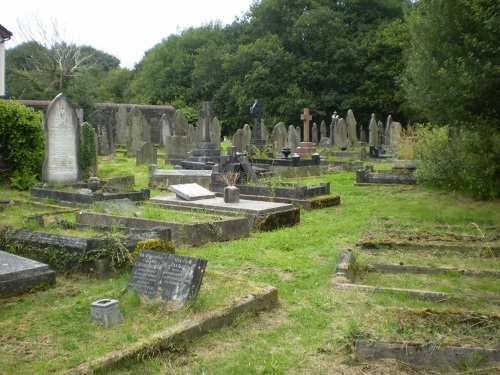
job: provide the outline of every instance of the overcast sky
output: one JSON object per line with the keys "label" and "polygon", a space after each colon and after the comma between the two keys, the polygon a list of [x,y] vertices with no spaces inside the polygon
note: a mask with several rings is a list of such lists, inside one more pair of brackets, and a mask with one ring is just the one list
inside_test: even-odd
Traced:
{"label": "overcast sky", "polygon": [[200,26],[211,21],[221,21],[224,25],[229,24],[249,10],[254,0],[139,0],[132,1],[116,0],[88,0],[84,1],[58,0],[9,0],[0,6],[0,24],[13,33],[12,39],[6,42],[6,48],[9,49],[24,41],[18,28],[18,21],[24,23],[35,15],[52,30],[52,20],[56,21],[65,41],[83,45],[89,45],[97,49],[110,54],[120,59],[122,68],[131,68],[142,59],[144,53],[170,35],[178,33],[186,28]]}

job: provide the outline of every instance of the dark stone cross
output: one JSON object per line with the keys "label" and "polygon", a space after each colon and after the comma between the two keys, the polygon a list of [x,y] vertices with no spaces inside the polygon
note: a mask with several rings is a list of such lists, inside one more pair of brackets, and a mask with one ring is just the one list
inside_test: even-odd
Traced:
{"label": "dark stone cross", "polygon": [[313,120],[312,119],[312,115],[309,112],[309,108],[304,108],[304,112],[305,113],[301,114],[301,120],[305,121],[304,122],[304,129],[303,134],[304,132],[303,139],[304,137],[304,142],[309,142],[309,121]]}
{"label": "dark stone cross", "polygon": [[262,118],[265,113],[265,109],[262,105],[260,101],[261,100],[256,99],[252,107],[250,107],[250,113],[254,115],[254,137],[252,137],[256,140],[262,140],[261,125]]}
{"label": "dark stone cross", "polygon": [[214,111],[210,109],[210,103],[208,102],[203,102],[202,107],[198,114],[200,118],[205,118],[205,123],[203,137],[202,142],[210,142],[210,118],[211,118],[215,117],[215,113]]}

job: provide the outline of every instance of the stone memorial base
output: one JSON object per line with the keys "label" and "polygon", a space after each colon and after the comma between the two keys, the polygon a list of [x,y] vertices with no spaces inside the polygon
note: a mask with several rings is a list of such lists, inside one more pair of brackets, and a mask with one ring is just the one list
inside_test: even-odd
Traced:
{"label": "stone memorial base", "polygon": [[50,270],[48,265],[19,256],[2,251],[0,251],[0,297],[4,297],[21,294],[25,292],[55,284],[55,272]]}
{"label": "stone memorial base", "polygon": [[274,230],[283,227],[291,227],[300,223],[300,209],[291,204],[262,201],[240,199],[238,203],[225,203],[223,197],[219,197],[192,201],[187,201],[171,195],[160,195],[150,199],[151,203],[165,206],[174,209],[200,209],[208,213],[224,213],[238,215],[244,215],[249,222],[252,229],[256,231],[263,231]]}
{"label": "stone memorial base", "polygon": [[119,308],[117,300],[104,299],[95,302],[91,304],[91,319],[99,322],[103,324],[107,328],[123,322],[123,317]]}
{"label": "stone memorial base", "polygon": [[296,153],[302,157],[307,156],[305,155],[310,155],[316,152],[316,149],[313,143],[311,142],[301,142],[299,146],[299,147],[296,148],[295,153]]}

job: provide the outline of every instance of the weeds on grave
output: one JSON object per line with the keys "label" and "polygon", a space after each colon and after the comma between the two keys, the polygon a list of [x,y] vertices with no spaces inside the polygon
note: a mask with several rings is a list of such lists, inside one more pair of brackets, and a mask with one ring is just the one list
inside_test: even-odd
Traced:
{"label": "weeds on grave", "polygon": [[227,186],[235,186],[237,183],[241,175],[239,172],[225,172],[227,173],[220,174],[216,176],[217,180],[223,183]]}

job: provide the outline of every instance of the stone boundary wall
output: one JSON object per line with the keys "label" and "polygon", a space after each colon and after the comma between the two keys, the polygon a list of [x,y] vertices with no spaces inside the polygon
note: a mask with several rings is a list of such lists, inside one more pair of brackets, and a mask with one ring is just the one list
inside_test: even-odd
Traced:
{"label": "stone boundary wall", "polygon": [[[116,114],[121,105],[125,105],[128,114],[132,108],[136,106],[140,108],[150,127],[151,142],[154,144],[160,144],[160,137],[161,129],[160,122],[161,118],[164,113],[173,121],[173,117],[176,109],[171,106],[145,105],[135,104],[107,103],[96,103],[93,109],[103,111],[104,115],[110,119],[113,130],[116,126]],[[51,101],[31,100],[14,100],[34,109],[43,111],[45,113]],[[89,112],[85,117],[87,122],[90,116]]]}

